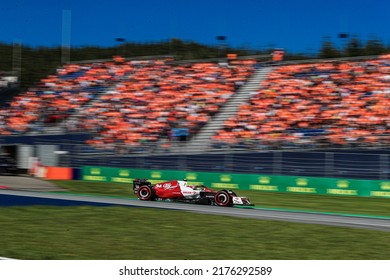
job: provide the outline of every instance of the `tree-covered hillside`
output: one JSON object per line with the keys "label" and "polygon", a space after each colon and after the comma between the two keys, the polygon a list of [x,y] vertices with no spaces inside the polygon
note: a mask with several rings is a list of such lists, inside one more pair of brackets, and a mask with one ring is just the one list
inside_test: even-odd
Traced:
{"label": "tree-covered hillside", "polygon": [[[198,59],[222,57],[227,53],[236,53],[239,55],[262,54],[270,54],[271,50],[246,50],[238,48],[232,49],[225,45],[213,46],[204,45],[194,42],[187,42],[177,39],[170,39],[172,40],[153,43],[142,43],[118,42],[118,46],[108,47],[102,47],[90,46],[74,48],[70,49],[70,61],[81,61],[88,60],[109,59],[116,55],[127,57],[162,55],[173,55],[177,60]],[[54,72],[62,63],[62,54],[61,47],[38,47],[34,48],[26,46],[19,47],[19,53],[17,50],[18,46],[8,44],[0,43],[0,72],[11,71],[20,66],[21,74],[21,79],[20,90],[24,90],[33,85],[42,78]],[[336,48],[330,39],[325,39],[318,54],[312,55],[287,52],[286,59],[304,59],[309,57],[328,58],[346,56],[354,56],[382,54],[390,51],[390,47],[386,47],[379,39],[373,38],[364,43],[359,38],[353,37],[345,40],[345,45],[341,48]]]}

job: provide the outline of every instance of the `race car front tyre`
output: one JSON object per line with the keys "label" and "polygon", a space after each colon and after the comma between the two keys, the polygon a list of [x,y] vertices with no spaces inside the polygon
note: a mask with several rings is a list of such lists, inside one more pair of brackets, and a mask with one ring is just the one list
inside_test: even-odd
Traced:
{"label": "race car front tyre", "polygon": [[231,195],[229,196],[237,196],[237,195],[234,191],[230,190],[227,192]]}
{"label": "race car front tyre", "polygon": [[144,186],[140,186],[137,193],[137,197],[141,200],[154,200],[155,196],[154,190],[149,186],[147,185],[142,185]]}
{"label": "race car front tyre", "polygon": [[216,205],[224,207],[228,207],[233,205],[233,202],[231,197],[227,191],[223,190],[222,190],[218,192],[217,193],[214,198],[214,200]]}

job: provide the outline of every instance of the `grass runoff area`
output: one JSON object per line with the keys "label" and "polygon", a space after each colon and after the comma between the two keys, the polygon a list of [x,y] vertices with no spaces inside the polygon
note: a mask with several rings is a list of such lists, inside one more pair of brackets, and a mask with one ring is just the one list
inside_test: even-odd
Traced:
{"label": "grass runoff area", "polygon": [[[46,206],[33,206],[29,207],[3,207],[0,212],[1,237],[0,242],[0,256],[21,259],[142,259],[192,259],[196,260],[219,259],[301,259],[390,259],[390,232],[319,225],[249,219],[201,214],[171,210],[123,207],[119,206],[107,207],[77,206],[62,207]],[[247,196],[260,208],[283,208],[316,211],[386,216],[390,213],[389,199],[346,197],[236,191],[241,196]],[[69,192],[83,194],[93,194],[134,198],[131,185],[106,183],[58,181],[57,184]]]}
{"label": "grass runoff area", "polygon": [[[245,196],[249,198],[251,202],[260,208],[270,208],[307,211],[363,215],[386,216],[390,217],[390,200],[386,198],[350,197],[326,195],[301,194],[287,193],[251,191],[237,190],[236,192],[238,196]],[[51,181],[65,190],[72,193],[79,194],[102,195],[106,196],[136,198],[136,196],[133,192],[132,185],[128,184],[118,183],[89,182],[85,181]]]}

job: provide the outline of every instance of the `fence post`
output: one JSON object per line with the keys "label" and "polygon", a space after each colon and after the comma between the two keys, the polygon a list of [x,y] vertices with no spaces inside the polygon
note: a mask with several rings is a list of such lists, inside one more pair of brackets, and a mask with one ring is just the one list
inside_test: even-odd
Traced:
{"label": "fence post", "polygon": [[282,168],[282,160],[283,158],[282,151],[273,151],[273,174],[281,174]]}
{"label": "fence post", "polygon": [[179,155],[178,166],[178,170],[188,170],[187,161],[187,155],[185,154],[181,154]]}
{"label": "fence post", "polygon": [[325,152],[325,165],[324,176],[327,177],[333,177],[334,171],[334,152]]}
{"label": "fence post", "polygon": [[390,172],[389,159],[389,154],[380,154],[379,157],[380,164],[379,173],[379,179],[383,180],[390,179]]}
{"label": "fence post", "polygon": [[226,155],[225,153],[224,162],[224,171],[227,172],[233,172],[233,154],[231,153],[227,153]]}
{"label": "fence post", "polygon": [[140,168],[138,169],[142,168],[141,159],[140,161],[141,157],[140,156],[136,156],[138,157],[135,157],[135,164],[136,168]]}

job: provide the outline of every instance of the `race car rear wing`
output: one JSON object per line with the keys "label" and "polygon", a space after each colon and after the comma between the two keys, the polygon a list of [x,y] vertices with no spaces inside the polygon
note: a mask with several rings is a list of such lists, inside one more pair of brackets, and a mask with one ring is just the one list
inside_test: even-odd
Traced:
{"label": "race car rear wing", "polygon": [[138,179],[133,180],[133,189],[134,193],[138,193],[137,192],[140,186],[145,185],[152,186],[151,182],[148,181],[148,179],[142,179],[136,178]]}

